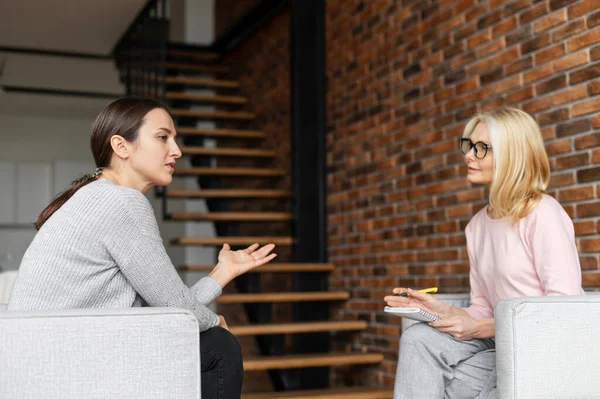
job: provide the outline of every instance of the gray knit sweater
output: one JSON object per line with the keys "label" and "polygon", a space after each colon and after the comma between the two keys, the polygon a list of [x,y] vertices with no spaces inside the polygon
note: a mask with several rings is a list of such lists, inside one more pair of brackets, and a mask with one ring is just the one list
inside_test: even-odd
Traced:
{"label": "gray knit sweater", "polygon": [[209,277],[203,278],[191,288],[187,287],[180,278],[165,250],[153,209],[147,198],[140,192],[134,189],[117,185],[108,179],[100,179],[81,188],[59,209],[44,224],[25,253],[11,295],[8,306],[8,311],[86,308],[117,308],[146,306],[159,307],[176,307],[190,310],[195,314],[202,331],[220,324],[218,316],[205,306],[221,295],[221,288],[215,280]]}

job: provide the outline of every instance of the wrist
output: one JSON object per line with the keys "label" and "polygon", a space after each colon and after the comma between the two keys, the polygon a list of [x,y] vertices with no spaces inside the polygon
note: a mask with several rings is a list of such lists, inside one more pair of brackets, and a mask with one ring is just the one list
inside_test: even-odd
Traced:
{"label": "wrist", "polygon": [[220,264],[217,264],[209,274],[210,275],[207,276],[213,278],[223,289],[232,279],[228,272],[221,267],[220,268]]}

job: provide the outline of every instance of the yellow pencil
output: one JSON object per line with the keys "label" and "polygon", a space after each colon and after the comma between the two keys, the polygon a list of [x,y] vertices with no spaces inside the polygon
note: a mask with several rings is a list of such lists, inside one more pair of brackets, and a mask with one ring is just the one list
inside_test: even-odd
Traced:
{"label": "yellow pencil", "polygon": [[[429,287],[431,288],[427,288],[418,290],[418,292],[425,293],[435,293],[438,291],[438,287]],[[408,292],[402,292],[404,293],[396,294],[394,295],[396,296],[400,296],[407,297],[409,296]]]}

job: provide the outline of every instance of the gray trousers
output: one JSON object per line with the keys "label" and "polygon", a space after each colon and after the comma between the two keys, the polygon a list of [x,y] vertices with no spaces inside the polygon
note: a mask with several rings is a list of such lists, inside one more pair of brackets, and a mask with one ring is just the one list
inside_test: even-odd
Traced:
{"label": "gray trousers", "polygon": [[466,341],[458,341],[448,334],[440,332],[424,323],[416,323],[405,330],[402,334],[400,341],[400,351],[394,390],[394,399],[440,399],[444,398],[453,399],[489,399],[496,398],[496,369],[495,339],[477,339]]}

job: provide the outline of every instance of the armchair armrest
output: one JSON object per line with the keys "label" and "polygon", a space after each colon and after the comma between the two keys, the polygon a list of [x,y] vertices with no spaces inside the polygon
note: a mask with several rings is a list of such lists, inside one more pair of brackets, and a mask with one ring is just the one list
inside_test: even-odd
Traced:
{"label": "armchair armrest", "polygon": [[600,296],[595,295],[587,296],[562,296],[517,298],[500,302],[495,309],[498,392],[500,398],[585,398],[596,397],[600,391],[600,380],[598,374],[600,367],[600,347],[598,343],[598,333],[600,329]]}
{"label": "armchair armrest", "polygon": [[54,311],[16,312],[0,312],[0,398],[106,398],[110,397],[137,398],[200,398],[200,348],[198,323],[193,314],[183,309],[169,308],[132,308],[128,309],[85,309]]}

